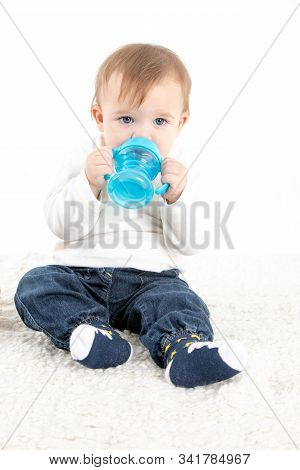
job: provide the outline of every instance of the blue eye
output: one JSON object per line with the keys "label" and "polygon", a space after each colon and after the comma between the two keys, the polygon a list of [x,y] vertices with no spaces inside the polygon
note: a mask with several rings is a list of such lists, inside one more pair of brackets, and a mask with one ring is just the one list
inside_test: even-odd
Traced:
{"label": "blue eye", "polygon": [[[133,118],[129,116],[123,116],[117,119],[122,122],[124,124],[130,124],[134,122]],[[157,126],[161,127],[168,122],[166,119],[162,118],[156,118],[154,121]]]}
{"label": "blue eye", "polygon": [[[163,122],[166,123],[168,122],[163,118],[156,118],[155,120],[157,125],[160,126],[164,125],[161,123],[161,121],[165,121]],[[156,121],[160,121],[160,123],[158,122]]]}
{"label": "blue eye", "polygon": [[130,124],[130,122],[126,121],[124,122],[123,120],[127,119],[131,120],[129,119],[133,119],[129,116],[123,116],[118,119],[124,124]]}

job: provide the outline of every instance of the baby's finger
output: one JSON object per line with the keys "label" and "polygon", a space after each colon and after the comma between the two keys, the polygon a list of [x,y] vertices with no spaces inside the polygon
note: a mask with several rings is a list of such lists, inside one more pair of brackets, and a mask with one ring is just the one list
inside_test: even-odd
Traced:
{"label": "baby's finger", "polygon": [[163,175],[162,176],[161,180],[163,184],[164,183],[175,184],[179,182],[184,178],[179,178],[178,174],[168,173]]}
{"label": "baby's finger", "polygon": [[114,169],[113,159],[111,155],[111,153],[106,153],[103,157],[103,158],[105,162],[105,163],[110,170],[110,173],[113,173]]}
{"label": "baby's finger", "polygon": [[100,151],[95,152],[92,156],[93,163],[97,166],[102,164],[105,163],[113,170],[113,160],[112,153],[111,149],[107,147],[103,147]]}

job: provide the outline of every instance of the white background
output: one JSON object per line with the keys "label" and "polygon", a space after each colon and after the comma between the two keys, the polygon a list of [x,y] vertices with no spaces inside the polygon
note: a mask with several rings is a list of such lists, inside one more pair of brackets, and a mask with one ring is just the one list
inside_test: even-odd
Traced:
{"label": "white background", "polygon": [[[0,212],[1,216],[0,253],[34,251],[51,252],[55,239],[46,225],[42,210],[43,198],[68,150],[87,137],[84,127],[90,134],[97,129],[90,118],[89,109],[94,90],[94,81],[98,65],[116,48],[129,42],[149,42],[163,45],[175,51],[186,64],[192,79],[191,118],[182,135],[191,145],[190,162],[194,159],[220,121],[297,4],[297,0],[267,1],[155,1],[3,1],[11,20],[0,4],[1,84],[0,91]],[[196,197],[201,200],[222,201],[223,207],[230,201],[236,201],[228,226],[236,252],[253,253],[300,252],[299,170],[300,76],[299,55],[300,33],[300,12],[299,8],[255,73],[207,145],[191,171],[199,180]],[[48,75],[21,36],[21,32],[47,71]],[[78,121],[64,100],[62,94],[77,115]],[[208,250],[215,249],[212,242]]]}

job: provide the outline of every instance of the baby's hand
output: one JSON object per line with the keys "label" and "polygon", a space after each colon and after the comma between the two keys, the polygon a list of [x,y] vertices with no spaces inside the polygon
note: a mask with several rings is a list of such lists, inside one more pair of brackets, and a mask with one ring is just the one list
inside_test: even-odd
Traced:
{"label": "baby's hand", "polygon": [[166,157],[163,161],[161,165],[162,183],[169,183],[170,185],[169,189],[163,196],[169,205],[177,201],[182,193],[187,183],[187,178],[186,174],[188,169],[180,162],[174,158]]}
{"label": "baby's hand", "polygon": [[96,198],[98,197],[99,193],[105,185],[104,174],[111,174],[114,172],[112,151],[111,147],[105,145],[104,137],[101,133],[101,147],[88,155],[85,162],[85,172],[91,188]]}

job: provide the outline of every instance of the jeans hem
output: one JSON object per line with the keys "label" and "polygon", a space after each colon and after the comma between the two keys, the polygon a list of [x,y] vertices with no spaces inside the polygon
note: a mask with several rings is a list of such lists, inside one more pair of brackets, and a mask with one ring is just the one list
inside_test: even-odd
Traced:
{"label": "jeans hem", "polygon": [[80,325],[82,324],[86,324],[91,325],[95,322],[100,322],[107,325],[108,326],[110,326],[108,321],[104,319],[103,319],[98,315],[93,315],[86,318],[81,319],[74,324],[73,329],[74,329]]}

